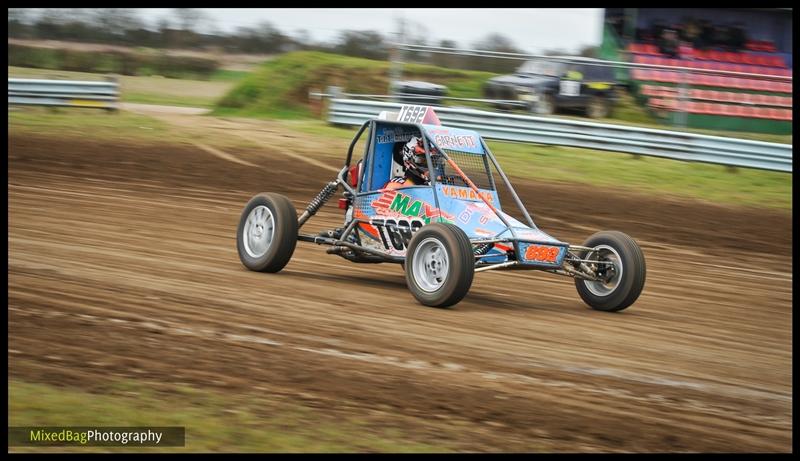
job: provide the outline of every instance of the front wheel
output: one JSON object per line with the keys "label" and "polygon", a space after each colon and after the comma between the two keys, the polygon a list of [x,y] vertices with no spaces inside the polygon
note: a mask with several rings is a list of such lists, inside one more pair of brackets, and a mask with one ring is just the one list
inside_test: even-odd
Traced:
{"label": "front wheel", "polygon": [[532,107],[533,112],[538,115],[547,115],[545,116],[553,115],[556,111],[556,106],[555,97],[551,94],[544,94],[540,96],[539,101],[535,103]]}
{"label": "front wheel", "polygon": [[642,292],[646,276],[646,269],[644,256],[638,244],[630,237],[622,232],[614,231],[603,231],[593,235],[582,244],[586,247],[593,248],[595,251],[586,251],[577,253],[580,258],[593,261],[587,264],[595,270],[600,280],[593,281],[576,278],[575,283],[578,293],[585,303],[595,310],[615,312],[622,310],[633,304]]}
{"label": "front wheel", "polygon": [[469,290],[473,279],[475,260],[471,244],[466,234],[455,225],[444,223],[434,223],[421,228],[410,241],[406,255],[405,269],[407,286],[417,300],[424,305],[435,307],[448,307],[461,301]]}
{"label": "front wheel", "polygon": [[237,229],[237,248],[240,260],[244,266],[253,271],[278,273],[289,261],[296,247],[298,231],[298,220],[295,208],[289,199],[282,195],[271,193],[262,193],[253,197],[243,209]]}

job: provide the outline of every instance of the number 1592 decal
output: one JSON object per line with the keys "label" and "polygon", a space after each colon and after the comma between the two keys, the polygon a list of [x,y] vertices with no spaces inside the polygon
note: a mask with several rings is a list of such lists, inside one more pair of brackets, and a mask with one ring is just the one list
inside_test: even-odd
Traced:
{"label": "number 1592 decal", "polygon": [[424,224],[421,220],[393,219],[386,219],[374,218],[370,220],[370,224],[377,228],[379,234],[385,250],[394,249],[399,251],[405,249],[408,245],[413,233],[420,229]]}

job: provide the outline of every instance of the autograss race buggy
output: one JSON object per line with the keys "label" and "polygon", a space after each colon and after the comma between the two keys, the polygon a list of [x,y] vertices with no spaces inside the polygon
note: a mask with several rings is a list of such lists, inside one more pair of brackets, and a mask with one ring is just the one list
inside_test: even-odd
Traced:
{"label": "autograss race buggy", "polygon": [[[278,272],[289,262],[298,240],[331,246],[326,251],[357,263],[403,263],[408,287],[418,301],[426,306],[446,307],[459,302],[469,292],[475,272],[501,269],[538,270],[573,277],[579,295],[591,308],[603,311],[619,311],[628,307],[638,298],[644,286],[646,271],[643,253],[632,237],[617,231],[596,232],[581,245],[572,245],[558,240],[538,229],[483,139],[475,131],[442,127],[431,107],[403,106],[398,113],[385,112],[362,125],[351,142],[344,165],[335,179],[327,184],[299,217],[289,199],[279,194],[263,193],[254,196],[244,207],[237,230],[237,248],[242,265],[253,271]],[[396,147],[415,137],[421,138],[430,179],[428,184],[386,188],[395,171],[404,171],[395,160]],[[346,211],[343,227],[315,235],[299,234],[299,230],[341,187],[345,190],[338,206]],[[526,222],[522,222],[502,211],[495,176],[502,180]],[[363,160],[351,166],[354,147],[364,132],[368,132]]]}

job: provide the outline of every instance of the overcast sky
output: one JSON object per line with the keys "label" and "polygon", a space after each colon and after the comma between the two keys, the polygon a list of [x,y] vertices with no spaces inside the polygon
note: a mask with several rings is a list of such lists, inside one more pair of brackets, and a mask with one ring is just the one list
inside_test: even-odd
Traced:
{"label": "overcast sky", "polygon": [[[599,45],[602,37],[602,9],[414,9],[328,9],[324,8],[310,9],[222,9],[198,8],[212,18],[212,23],[218,30],[229,32],[243,26],[255,26],[262,21],[268,21],[285,33],[293,34],[302,29],[315,41],[332,41],[342,30],[376,30],[387,36],[397,31],[397,19],[401,17],[424,25],[428,44],[435,44],[444,39],[456,41],[460,47],[467,47],[491,33],[499,33],[512,40],[517,47],[527,52],[536,53],[546,50],[560,49],[569,52],[577,52],[580,47],[586,45]],[[140,17],[153,25],[162,18],[174,19],[173,11],[169,9],[138,9]]]}

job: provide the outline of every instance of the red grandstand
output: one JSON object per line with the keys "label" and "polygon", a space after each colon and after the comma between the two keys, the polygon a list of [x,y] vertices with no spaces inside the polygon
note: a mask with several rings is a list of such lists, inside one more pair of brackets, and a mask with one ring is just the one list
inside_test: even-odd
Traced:
{"label": "red grandstand", "polygon": [[680,113],[687,113],[686,124],[693,127],[783,133],[791,132],[792,108],[792,10],[787,8],[734,8],[720,9],[686,8],[607,8],[605,12],[605,25],[603,49],[605,58],[627,60],[633,63],[661,67],[632,69],[628,75],[631,91],[656,114],[670,118]]}

